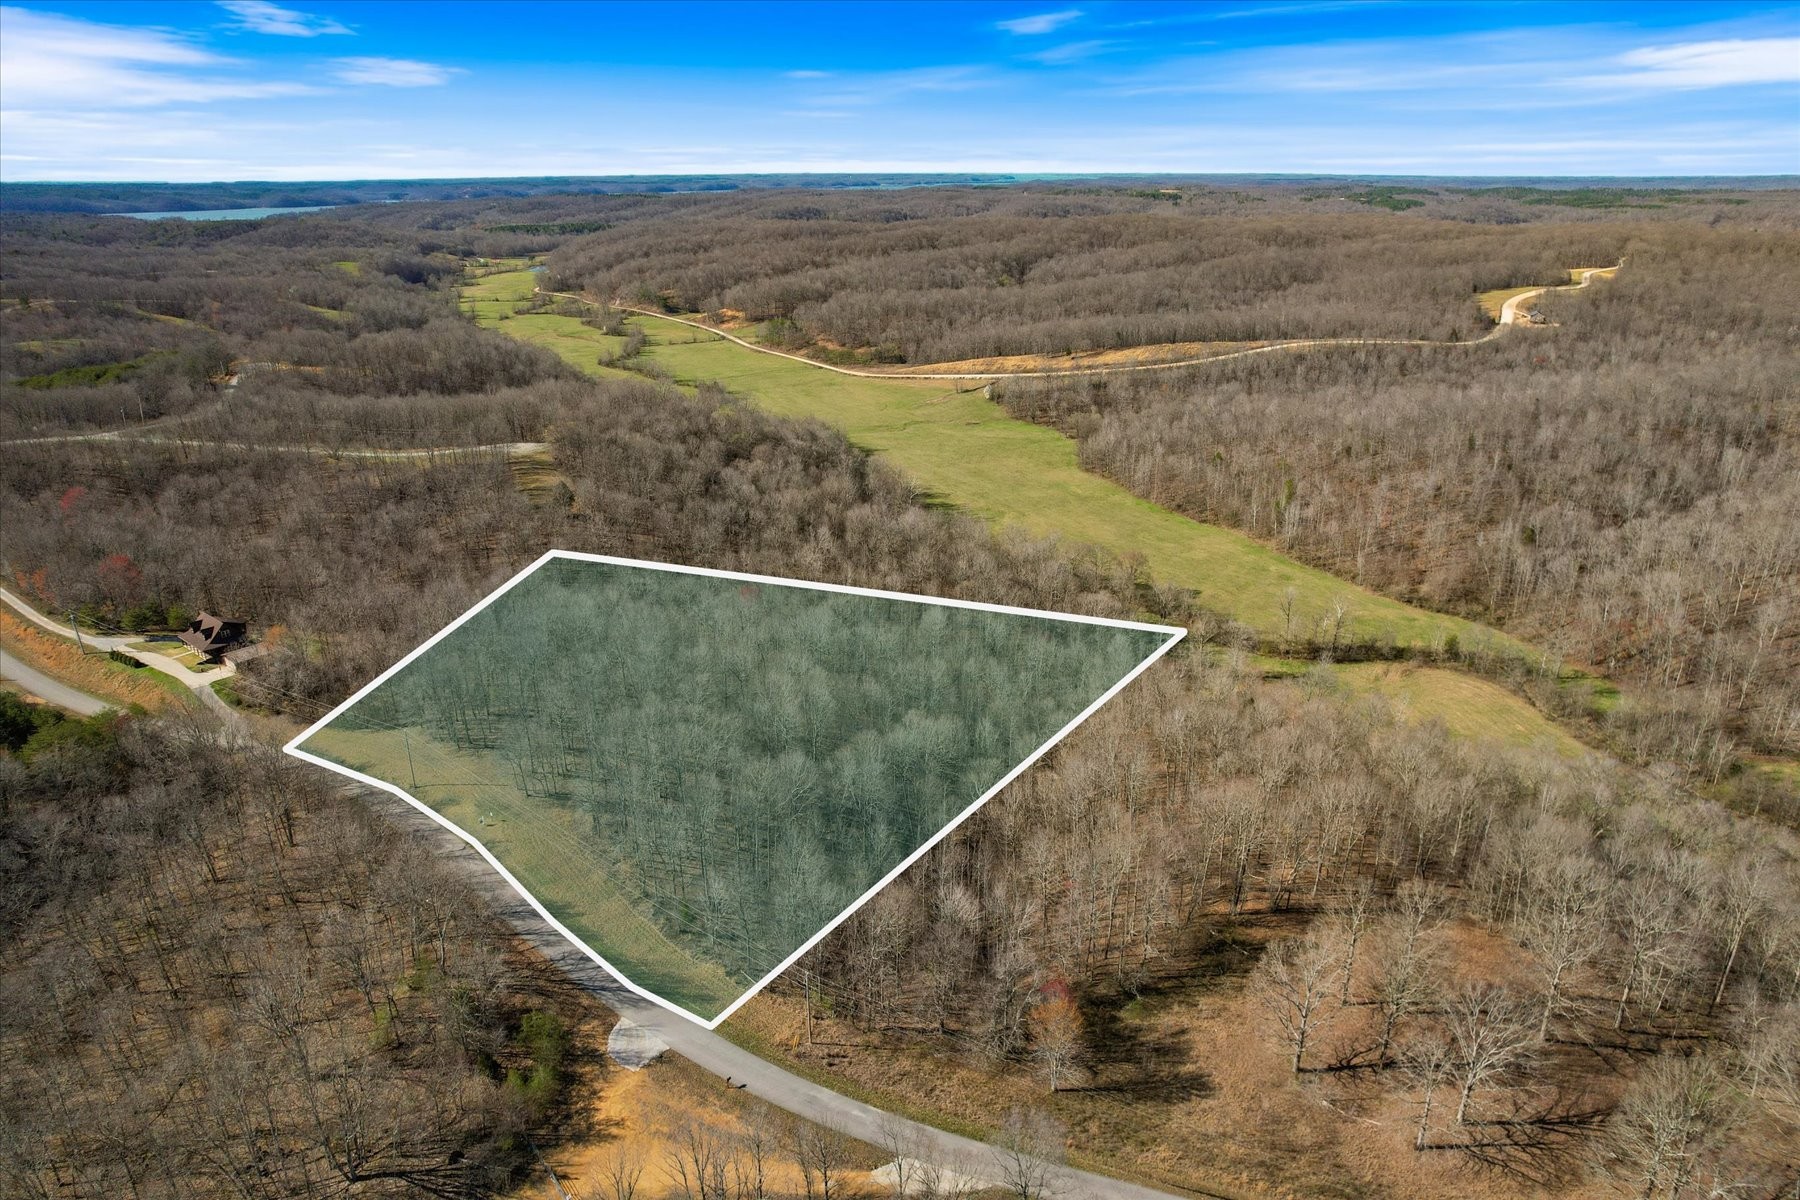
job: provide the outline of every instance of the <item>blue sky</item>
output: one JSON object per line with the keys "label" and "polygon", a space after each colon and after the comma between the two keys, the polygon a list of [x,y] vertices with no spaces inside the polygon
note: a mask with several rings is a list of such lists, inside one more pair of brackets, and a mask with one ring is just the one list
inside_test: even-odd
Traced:
{"label": "blue sky", "polygon": [[774,171],[1255,172],[1510,175],[1800,174],[1800,6],[1745,3],[1448,3],[1228,0],[1222,3],[718,4],[132,2],[0,4],[0,180],[305,179]]}

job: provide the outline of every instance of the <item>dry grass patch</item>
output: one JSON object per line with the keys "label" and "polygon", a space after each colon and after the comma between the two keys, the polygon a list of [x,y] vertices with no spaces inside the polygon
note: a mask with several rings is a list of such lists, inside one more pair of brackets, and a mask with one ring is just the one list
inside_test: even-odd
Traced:
{"label": "dry grass patch", "polygon": [[73,643],[26,623],[9,612],[0,612],[0,644],[24,663],[97,698],[127,709],[136,706],[154,712],[190,706],[195,702],[187,688],[149,668],[132,668],[114,662],[104,653],[85,653]]}
{"label": "dry grass patch", "polygon": [[1355,693],[1386,696],[1404,719],[1411,721],[1439,720],[1453,736],[1523,747],[1548,746],[1564,757],[1575,758],[1587,753],[1585,746],[1522,698],[1493,683],[1454,670],[1410,664],[1370,663],[1335,667],[1336,676]]}
{"label": "dry grass patch", "polygon": [[[670,1164],[681,1148],[679,1133],[685,1120],[697,1123],[728,1144],[758,1130],[780,1144],[797,1121],[671,1053],[642,1071],[627,1071],[607,1059],[603,1050],[613,1021],[610,1014],[578,1031],[577,1037],[589,1051],[571,1074],[569,1093],[579,1134],[558,1145],[539,1145],[543,1160],[556,1179],[540,1172],[513,1194],[515,1200],[564,1200],[557,1187],[576,1197],[610,1195],[607,1169],[620,1159],[640,1161],[644,1167],[639,1193],[659,1197],[671,1189]],[[778,1153],[765,1162],[766,1183],[771,1195],[805,1195],[805,1182],[789,1154]],[[854,1143],[849,1150],[858,1167],[846,1173],[845,1182],[855,1195],[885,1195],[869,1174],[882,1158],[874,1149]]]}

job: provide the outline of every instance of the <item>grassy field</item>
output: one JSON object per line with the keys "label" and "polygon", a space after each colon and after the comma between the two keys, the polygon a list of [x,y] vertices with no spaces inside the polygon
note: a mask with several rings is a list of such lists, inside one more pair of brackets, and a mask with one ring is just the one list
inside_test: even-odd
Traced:
{"label": "grassy field", "polygon": [[509,782],[508,767],[433,741],[421,731],[356,732],[327,728],[311,736],[302,748],[377,778],[397,781],[414,797],[474,837],[511,869],[532,895],[587,944],[645,988],[698,1012],[719,1011],[745,990],[718,966],[698,960],[673,943],[621,893],[607,882],[613,870],[575,829],[572,812],[527,797]]}
{"label": "grassy field", "polygon": [[[1327,620],[1340,600],[1346,608],[1344,636],[1391,637],[1401,645],[1435,645],[1454,635],[1466,649],[1483,645],[1523,651],[1517,642],[1470,622],[1406,605],[1302,565],[1239,533],[1200,523],[1157,506],[1079,467],[1074,441],[1053,430],[1012,418],[981,394],[940,382],[852,377],[757,352],[671,320],[636,316],[649,341],[644,355],[686,386],[713,380],[777,415],[820,419],[839,428],[856,444],[886,457],[926,493],[993,522],[1100,546],[1120,556],[1143,555],[1153,579],[1197,590],[1203,603],[1268,635],[1282,631],[1284,593],[1294,589],[1297,629]],[[464,290],[464,307],[478,322],[554,350],[588,374],[614,373],[594,364],[612,340],[573,318],[542,315],[502,317],[531,294],[535,281],[531,271],[488,274]]]}
{"label": "grassy field", "polygon": [[1387,696],[1404,718],[1415,720],[1439,719],[1454,736],[1518,746],[1548,745],[1558,753],[1571,758],[1587,753],[1586,748],[1525,700],[1492,683],[1455,671],[1409,664],[1370,663],[1337,666],[1333,671],[1354,692]]}
{"label": "grassy field", "polygon": [[1476,299],[1483,312],[1492,320],[1498,321],[1505,303],[1514,297],[1537,289],[1540,285],[1497,289],[1476,294]]}
{"label": "grassy field", "polygon": [[220,665],[203,661],[199,653],[173,637],[162,638],[151,638],[128,645],[127,650],[148,652],[161,655],[179,662],[189,670],[199,674],[218,670]]}
{"label": "grassy field", "polygon": [[979,391],[961,391],[949,383],[845,376],[750,350],[669,320],[638,318],[650,341],[645,354],[682,382],[715,381],[781,416],[819,418],[841,429],[854,443],[885,456],[925,492],[995,523],[1097,545],[1123,557],[1142,554],[1153,579],[1194,589],[1207,605],[1269,635],[1282,630],[1281,606],[1287,589],[1294,588],[1298,626],[1325,620],[1340,600],[1347,608],[1347,636],[1391,636],[1400,644],[1433,645],[1454,634],[1467,646],[1502,638],[1469,622],[1407,606],[1295,562],[1242,534],[1197,522],[1141,499],[1118,485],[1081,469],[1074,442],[1057,431],[1012,418]]}
{"label": "grassy field", "polygon": [[626,339],[605,334],[578,319],[546,312],[519,314],[515,311],[531,299],[538,276],[528,269],[517,268],[474,274],[460,292],[460,309],[483,326],[497,329],[522,341],[549,349],[577,369],[593,377],[640,378],[627,370],[601,365],[600,359],[620,353]]}
{"label": "grassy field", "polygon": [[[1504,304],[1515,296],[1536,290],[1545,285],[1530,285],[1521,287],[1497,289],[1477,294],[1476,299],[1482,309],[1491,320],[1499,321]],[[1568,269],[1568,283],[1579,284],[1585,271],[1592,269],[1576,267]],[[1617,266],[1599,269],[1597,278],[1611,278],[1617,273]]]}

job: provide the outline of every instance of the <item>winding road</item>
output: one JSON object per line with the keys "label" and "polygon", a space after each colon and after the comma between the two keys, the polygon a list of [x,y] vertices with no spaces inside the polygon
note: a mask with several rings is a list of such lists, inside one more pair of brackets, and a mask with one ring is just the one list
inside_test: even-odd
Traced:
{"label": "winding road", "polygon": [[30,695],[83,716],[93,716],[112,707],[99,699],[74,689],[22,662],[0,649],[0,677],[17,685]]}
{"label": "winding road", "polygon": [[[76,631],[45,616],[20,597],[0,587],[0,601],[30,621],[65,639],[76,640],[99,651],[125,650],[147,666],[171,677],[190,689],[203,705],[218,714],[235,719],[237,714],[211,689],[210,684],[236,674],[235,667],[224,662],[216,669],[202,673],[193,672],[178,660],[158,653],[128,648],[145,640],[145,635],[126,635],[120,636],[83,633],[78,637]],[[31,670],[8,655],[5,678],[12,678],[12,665]],[[94,704],[94,698],[59,684],[64,691]],[[16,679],[41,698],[62,704],[58,699],[32,690],[26,680]],[[76,704],[64,704],[75,711],[93,715]],[[41,679],[49,679],[40,672],[31,671]]]}
{"label": "winding road", "polygon": [[[717,1034],[634,995],[559,933],[467,843],[394,795],[363,785],[346,789],[378,808],[400,827],[431,842],[439,857],[560,972],[621,1016],[649,1029],[675,1052],[713,1075],[743,1084],[750,1093],[786,1111],[875,1144],[897,1129],[913,1142],[918,1154],[975,1177],[995,1177],[994,1150],[985,1144],[889,1114],[786,1071]],[[992,381],[997,379],[1092,375],[1179,369],[1253,355],[1332,346],[1474,346],[1490,341],[1521,320],[1524,305],[1547,292],[1577,290],[1617,271],[1618,267],[1583,269],[1579,282],[1530,290],[1506,300],[1495,328],[1478,340],[1445,342],[1421,339],[1329,338],[1292,340],[1177,361],[1056,370],[1005,372],[886,372],[836,366],[758,344],[699,322],[625,304],[617,307],[679,323],[754,350],[843,375],[869,378]],[[161,437],[132,437],[130,430],[13,440],[7,444],[118,440],[378,459],[420,459],[477,452],[534,453],[549,448],[544,443],[513,443],[455,448],[392,450],[260,445]],[[1057,1168],[1054,1194],[1063,1200],[1168,1200],[1170,1193],[1070,1168]],[[106,705],[1,654],[0,672],[45,699],[83,713],[100,712]],[[207,685],[232,673],[229,666],[201,677],[165,656],[133,651],[141,660],[183,682],[234,726],[243,722]],[[14,594],[0,588],[0,599],[30,620],[66,638],[75,632],[42,615]],[[100,649],[122,648],[139,638],[86,635],[89,643]],[[595,304],[588,296],[546,291],[547,295]]]}
{"label": "winding road", "polygon": [[[916,1155],[971,1177],[999,1179],[993,1147],[885,1112],[793,1074],[693,1022],[636,996],[555,929],[465,841],[409,803],[383,790],[353,783],[344,790],[371,806],[409,834],[428,842],[434,854],[559,972],[624,1018],[648,1029],[670,1049],[715,1076],[743,1085],[746,1091],[781,1109],[878,1146],[891,1131],[903,1134]],[[1057,1200],[1169,1200],[1174,1194],[1083,1171],[1055,1167]],[[0,655],[0,673],[43,699],[87,716],[110,707],[6,655]],[[166,656],[134,650],[133,655],[187,685],[232,728],[244,728],[243,718],[206,685],[233,672],[229,665],[200,676]],[[43,615],[11,591],[0,587],[0,602],[52,633],[73,640],[75,630]],[[82,634],[86,644],[102,651],[126,647],[140,637]],[[1231,1200],[1220,1193],[1186,1193]]]}
{"label": "winding road", "polygon": [[[1623,260],[1614,266],[1582,269],[1579,281],[1564,285],[1549,285],[1529,290],[1506,300],[1495,328],[1481,337],[1467,341],[1385,338],[1321,338],[1285,340],[1233,351],[1164,362],[1119,364],[1110,366],[995,372],[886,371],[843,367],[761,345],[705,323],[638,306],[615,302],[611,307],[666,320],[700,330],[758,352],[796,361],[819,369],[853,377],[896,380],[990,381],[1020,378],[1077,377],[1178,369],[1264,354],[1316,348],[1368,346],[1469,347],[1487,343],[1502,335],[1507,328],[1521,321],[1521,306],[1549,292],[1581,290],[1599,278],[1609,278],[1625,264]],[[541,294],[594,305],[599,302],[578,294],[538,290]]]}
{"label": "winding road", "polygon": [[299,444],[271,444],[141,435],[130,429],[86,433],[53,435],[4,441],[0,445],[26,445],[77,442],[114,442],[228,449],[242,451],[309,454],[325,457],[383,460],[453,459],[459,456],[490,453],[522,455],[548,451],[552,444],[544,442],[516,442],[453,447],[385,449],[375,448],[344,448]]}
{"label": "winding road", "polygon": [[[889,1132],[900,1132],[914,1147],[913,1154],[968,1176],[1000,1182],[993,1146],[887,1113],[793,1074],[689,1020],[634,995],[548,923],[469,844],[408,803],[383,790],[351,784],[345,790],[363,799],[407,832],[429,842],[437,859],[446,864],[526,941],[578,987],[599,999],[620,1016],[648,1029],[674,1052],[722,1080],[726,1077],[755,1096],[783,1110],[878,1146]],[[1181,1194],[1231,1200],[1225,1193],[1200,1191],[1178,1193],[1163,1191],[1071,1168],[1054,1168],[1056,1200],[1166,1200]]]}

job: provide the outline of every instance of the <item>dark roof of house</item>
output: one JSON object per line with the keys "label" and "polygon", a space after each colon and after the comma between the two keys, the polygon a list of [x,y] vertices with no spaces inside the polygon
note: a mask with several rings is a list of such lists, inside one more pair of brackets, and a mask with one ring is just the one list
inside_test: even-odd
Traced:
{"label": "dark roof of house", "polygon": [[246,621],[223,618],[203,611],[178,636],[181,641],[203,654],[214,655],[242,640],[247,630]]}

